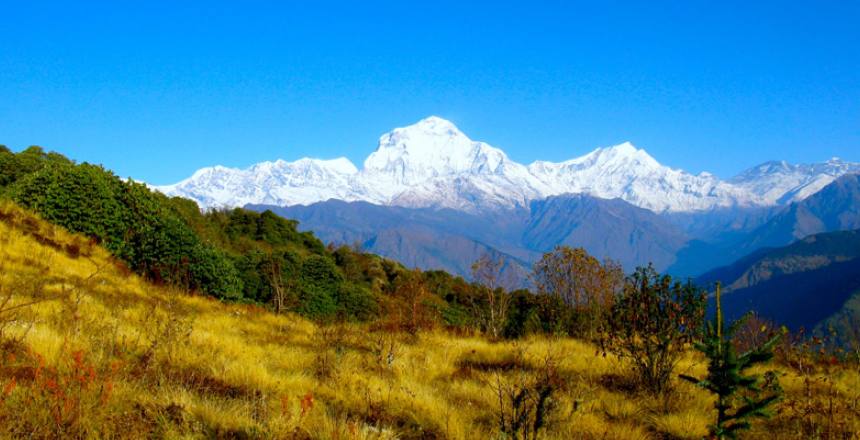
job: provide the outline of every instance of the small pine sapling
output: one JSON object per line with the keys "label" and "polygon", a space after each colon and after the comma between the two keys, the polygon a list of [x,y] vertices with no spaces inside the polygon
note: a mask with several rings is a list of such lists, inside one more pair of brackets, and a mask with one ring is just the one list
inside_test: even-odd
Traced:
{"label": "small pine sapling", "polygon": [[702,379],[684,375],[679,376],[717,395],[717,419],[715,424],[710,427],[710,435],[718,439],[736,439],[739,432],[751,428],[751,419],[758,417],[769,417],[768,408],[781,397],[777,386],[766,395],[762,396],[763,390],[759,385],[761,378],[756,375],[745,375],[745,371],[758,364],[767,362],[774,357],[773,349],[782,334],[778,334],[762,344],[738,355],[732,342],[732,336],[746,317],[739,319],[726,330],[724,325],[720,301],[721,285],[716,283],[716,315],[714,321],[708,323],[703,341],[695,344],[696,349],[702,352],[708,359],[708,376]]}

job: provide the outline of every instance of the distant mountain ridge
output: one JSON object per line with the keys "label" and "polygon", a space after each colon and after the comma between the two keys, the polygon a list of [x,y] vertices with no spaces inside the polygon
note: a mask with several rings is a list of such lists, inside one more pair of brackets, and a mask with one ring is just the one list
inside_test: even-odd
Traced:
{"label": "distant mountain ridge", "polygon": [[860,228],[860,174],[848,174],[837,178],[819,191],[801,201],[794,202],[775,213],[770,214],[767,220],[754,227],[728,237],[710,242],[693,240],[679,252],[677,262],[668,270],[685,275],[698,275],[711,268],[722,266],[760,249],[785,246],[810,235],[822,233],[849,230]]}
{"label": "distant mountain ridge", "polygon": [[312,231],[325,241],[346,244],[356,243],[368,251],[395,259],[408,266],[426,269],[442,269],[468,277],[470,265],[484,253],[503,255],[512,262],[518,274],[524,275],[542,254],[559,245],[582,247],[598,258],[613,258],[629,269],[650,263],[663,270],[674,261],[676,252],[689,240],[683,232],[660,215],[618,199],[607,200],[581,194],[555,196],[531,202],[529,207],[476,214],[451,209],[409,208],[376,205],[365,202],[346,202],[334,200],[307,205],[281,207],[266,205],[245,205],[249,209],[260,211],[271,210],[279,215],[299,221],[300,228]]}
{"label": "distant mountain ridge", "polygon": [[710,284],[720,280],[727,292],[746,288],[769,280],[773,278],[817,269],[832,264],[851,260],[860,257],[860,229],[854,230],[823,233],[808,236],[789,245],[781,247],[760,249],[727,266],[710,271],[697,279],[702,284]]}
{"label": "distant mountain ridge", "polygon": [[712,286],[714,282],[721,281],[724,287],[723,307],[728,319],[734,319],[751,310],[766,318],[788,326],[794,330],[801,328],[826,335],[828,326],[844,331],[845,326],[860,326],[860,243],[860,230],[821,233],[808,236],[787,246],[761,249],[727,266],[712,270],[695,280],[699,285]]}
{"label": "distant mountain ridge", "polygon": [[854,173],[860,173],[860,164],[847,162],[835,157],[823,163],[794,165],[783,161],[771,161],[749,169],[728,181],[733,184],[743,188],[763,198],[771,203],[782,204],[801,201],[817,192],[842,175]]}
{"label": "distant mountain ridge", "polygon": [[[346,244],[357,243],[367,250],[402,262],[408,266],[442,269],[462,275],[469,275],[469,265],[483,253],[496,253],[507,256],[525,271],[543,253],[558,245],[580,246],[599,258],[612,258],[622,263],[627,270],[650,263],[677,276],[696,276],[716,267],[727,265],[746,256],[752,258],[813,234],[860,228],[860,175],[851,174],[840,177],[812,196],[776,211],[758,212],[728,211],[714,221],[723,234],[709,242],[699,240],[678,224],[678,220],[665,214],[657,214],[619,199],[602,199],[582,194],[554,196],[529,202],[528,207],[472,214],[454,209],[410,208],[333,200],[313,204],[282,207],[267,205],[250,205],[246,207],[259,211],[270,209],[283,216],[298,220],[302,229],[311,230],[325,241]],[[685,221],[703,223],[716,214],[700,213]],[[734,221],[742,224],[733,230],[727,223]]]}
{"label": "distant mountain ridge", "polygon": [[656,212],[696,212],[717,209],[773,206],[802,200],[843,174],[860,171],[860,164],[833,159],[823,164],[793,165],[782,162],[770,162],[750,169],[726,182],[708,173],[693,174],[663,166],[644,151],[627,142],[609,148],[599,148],[584,156],[559,163],[537,161],[527,166],[510,160],[503,151],[488,144],[471,140],[450,122],[438,117],[429,117],[410,126],[396,129],[382,136],[375,151],[369,155],[361,170],[344,157],[332,160],[303,159],[293,162],[263,162],[243,170],[218,166],[200,170],[181,182],[155,188],[165,193],[193,199],[206,208],[243,206],[247,204],[263,204],[280,206],[305,205],[333,199],[350,202],[363,201],[379,205],[418,208],[448,208],[468,212],[526,208],[531,201],[564,194],[585,194],[604,199],[619,198],[636,206]]}
{"label": "distant mountain ridge", "polygon": [[836,179],[808,198],[790,205],[765,224],[754,230],[746,240],[746,248],[785,245],[810,235],[819,233],[860,228],[860,174],[848,174]]}

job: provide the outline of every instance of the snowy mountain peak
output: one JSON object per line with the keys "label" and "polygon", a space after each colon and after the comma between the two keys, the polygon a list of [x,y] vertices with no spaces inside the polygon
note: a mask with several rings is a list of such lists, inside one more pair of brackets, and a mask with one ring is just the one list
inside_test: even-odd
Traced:
{"label": "snowy mountain peak", "polygon": [[421,130],[427,132],[452,135],[457,134],[463,134],[451,121],[435,116],[429,116],[408,127],[398,129],[401,130]]}
{"label": "snowy mountain peak", "polygon": [[728,181],[729,182],[763,199],[764,204],[783,204],[802,200],[823,188],[841,175],[860,172],[860,163],[846,162],[837,157],[833,157],[825,162],[813,164],[790,164],[784,161],[769,161],[744,171]]}
{"label": "snowy mountain peak", "polygon": [[602,150],[615,152],[615,154],[624,155],[633,155],[641,151],[645,151],[639,149],[633,145],[630,141],[626,141],[622,143],[614,146],[603,148]]}
{"label": "snowy mountain peak", "polygon": [[[254,165],[244,171],[255,174],[266,173],[282,172],[286,170],[308,172],[317,171],[315,172],[342,174],[348,175],[358,173],[357,167],[345,157],[327,160],[310,158],[302,158],[292,162],[279,159],[273,162],[262,162]],[[221,167],[225,170],[229,169]]]}
{"label": "snowy mountain peak", "polygon": [[464,134],[450,121],[435,116],[431,116],[405,127],[397,128],[381,136],[377,150],[388,148],[398,148],[415,150],[429,147],[432,143],[446,142],[461,145],[467,145],[471,140]]}
{"label": "snowy mountain peak", "polygon": [[694,175],[662,165],[642,149],[635,147],[630,141],[610,147],[598,148],[583,156],[560,163],[536,162],[529,166],[531,173],[551,188],[555,194],[568,193],[584,193],[603,198],[620,198],[633,204],[656,212],[671,211],[692,211],[710,209],[715,207],[746,206],[756,202],[710,174],[705,173]]}
{"label": "snowy mountain peak", "polygon": [[451,122],[434,116],[432,116],[407,127],[398,128],[382,136],[376,150],[364,162],[364,172],[378,175],[396,184],[412,185],[420,183],[432,178],[462,173],[495,173],[503,163],[509,161],[503,152],[484,143],[472,141]]}
{"label": "snowy mountain peak", "polygon": [[624,143],[609,147],[596,149],[589,154],[581,158],[584,162],[589,160],[594,163],[608,163],[612,162],[624,164],[634,163],[651,167],[657,167],[661,166],[658,162],[643,149],[639,149],[629,142]]}
{"label": "snowy mountain peak", "polygon": [[663,167],[643,149],[639,149],[629,142],[625,142],[614,146],[595,149],[586,155],[558,163],[539,161],[533,163],[528,167],[536,172],[555,170],[579,170],[589,168],[596,168],[607,169],[623,167],[643,169],[651,169]]}
{"label": "snowy mountain peak", "polygon": [[193,177],[206,175],[223,171],[231,169],[221,165],[214,165],[216,166],[202,168],[196,171],[192,176]]}
{"label": "snowy mountain peak", "polygon": [[329,170],[333,172],[347,174],[354,174],[359,172],[358,168],[348,159],[344,157],[340,157],[328,160],[312,159],[305,158],[295,162],[295,163]]}

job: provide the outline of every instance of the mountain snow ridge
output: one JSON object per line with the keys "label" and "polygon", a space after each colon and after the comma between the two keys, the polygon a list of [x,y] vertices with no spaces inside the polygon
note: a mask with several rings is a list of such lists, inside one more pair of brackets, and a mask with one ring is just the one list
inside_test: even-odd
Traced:
{"label": "mountain snow ridge", "polygon": [[583,156],[561,162],[535,161],[527,166],[513,161],[501,150],[485,143],[471,140],[449,121],[432,115],[408,127],[397,128],[381,136],[376,150],[369,155],[360,170],[346,158],[327,160],[305,158],[292,162],[280,160],[259,163],[243,170],[218,166],[200,169],[182,182],[155,188],[167,194],[191,198],[206,208],[233,207],[247,204],[304,205],[331,199],[408,207],[450,208],[470,212],[488,209],[527,207],[529,201],[569,193],[581,193],[608,199],[619,198],[637,206],[657,212],[690,212],[717,208],[776,205],[800,200],[816,192],[842,174],[860,171],[860,164],[845,162],[835,158],[822,164],[794,165],[783,162],[769,162],[750,169],[725,182],[707,172],[696,175],[662,165],[645,151],[628,142],[605,148],[598,148]]}
{"label": "mountain snow ridge", "polygon": [[844,174],[860,173],[860,163],[845,162],[836,156],[825,162],[813,164],[790,164],[784,161],[770,161],[749,169],[728,181],[733,184],[763,198],[766,203],[775,204],[784,204],[800,201],[812,195]]}

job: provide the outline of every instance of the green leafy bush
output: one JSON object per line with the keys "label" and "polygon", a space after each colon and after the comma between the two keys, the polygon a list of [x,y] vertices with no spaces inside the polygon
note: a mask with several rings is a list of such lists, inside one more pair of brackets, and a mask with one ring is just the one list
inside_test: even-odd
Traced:
{"label": "green leafy bush", "polygon": [[53,152],[47,153],[40,147],[36,146],[32,146],[19,153],[14,153],[4,146],[0,146],[0,187],[4,187],[13,183],[25,175],[32,173],[40,169],[47,164],[54,163],[71,164],[72,162],[63,156]]}
{"label": "green leafy bush", "polygon": [[367,288],[360,285],[349,283],[344,283],[340,285],[336,295],[336,301],[340,314],[349,319],[368,320],[376,316],[378,312],[378,307],[376,299],[372,292]]}
{"label": "green leafy bush", "polygon": [[613,308],[608,330],[603,342],[605,348],[630,362],[642,385],[651,392],[658,393],[664,391],[669,385],[672,373],[686,346],[700,338],[706,303],[704,292],[689,282],[685,284],[674,280],[669,275],[660,275],[650,266],[639,268],[626,280],[622,294]]}
{"label": "green leafy bush", "polygon": [[299,278],[300,282],[299,293],[299,312],[314,319],[329,319],[334,317],[338,311],[338,306],[336,300],[337,293],[340,289],[343,282],[343,278],[334,262],[329,258],[321,256],[311,256],[304,260],[301,265]]}

